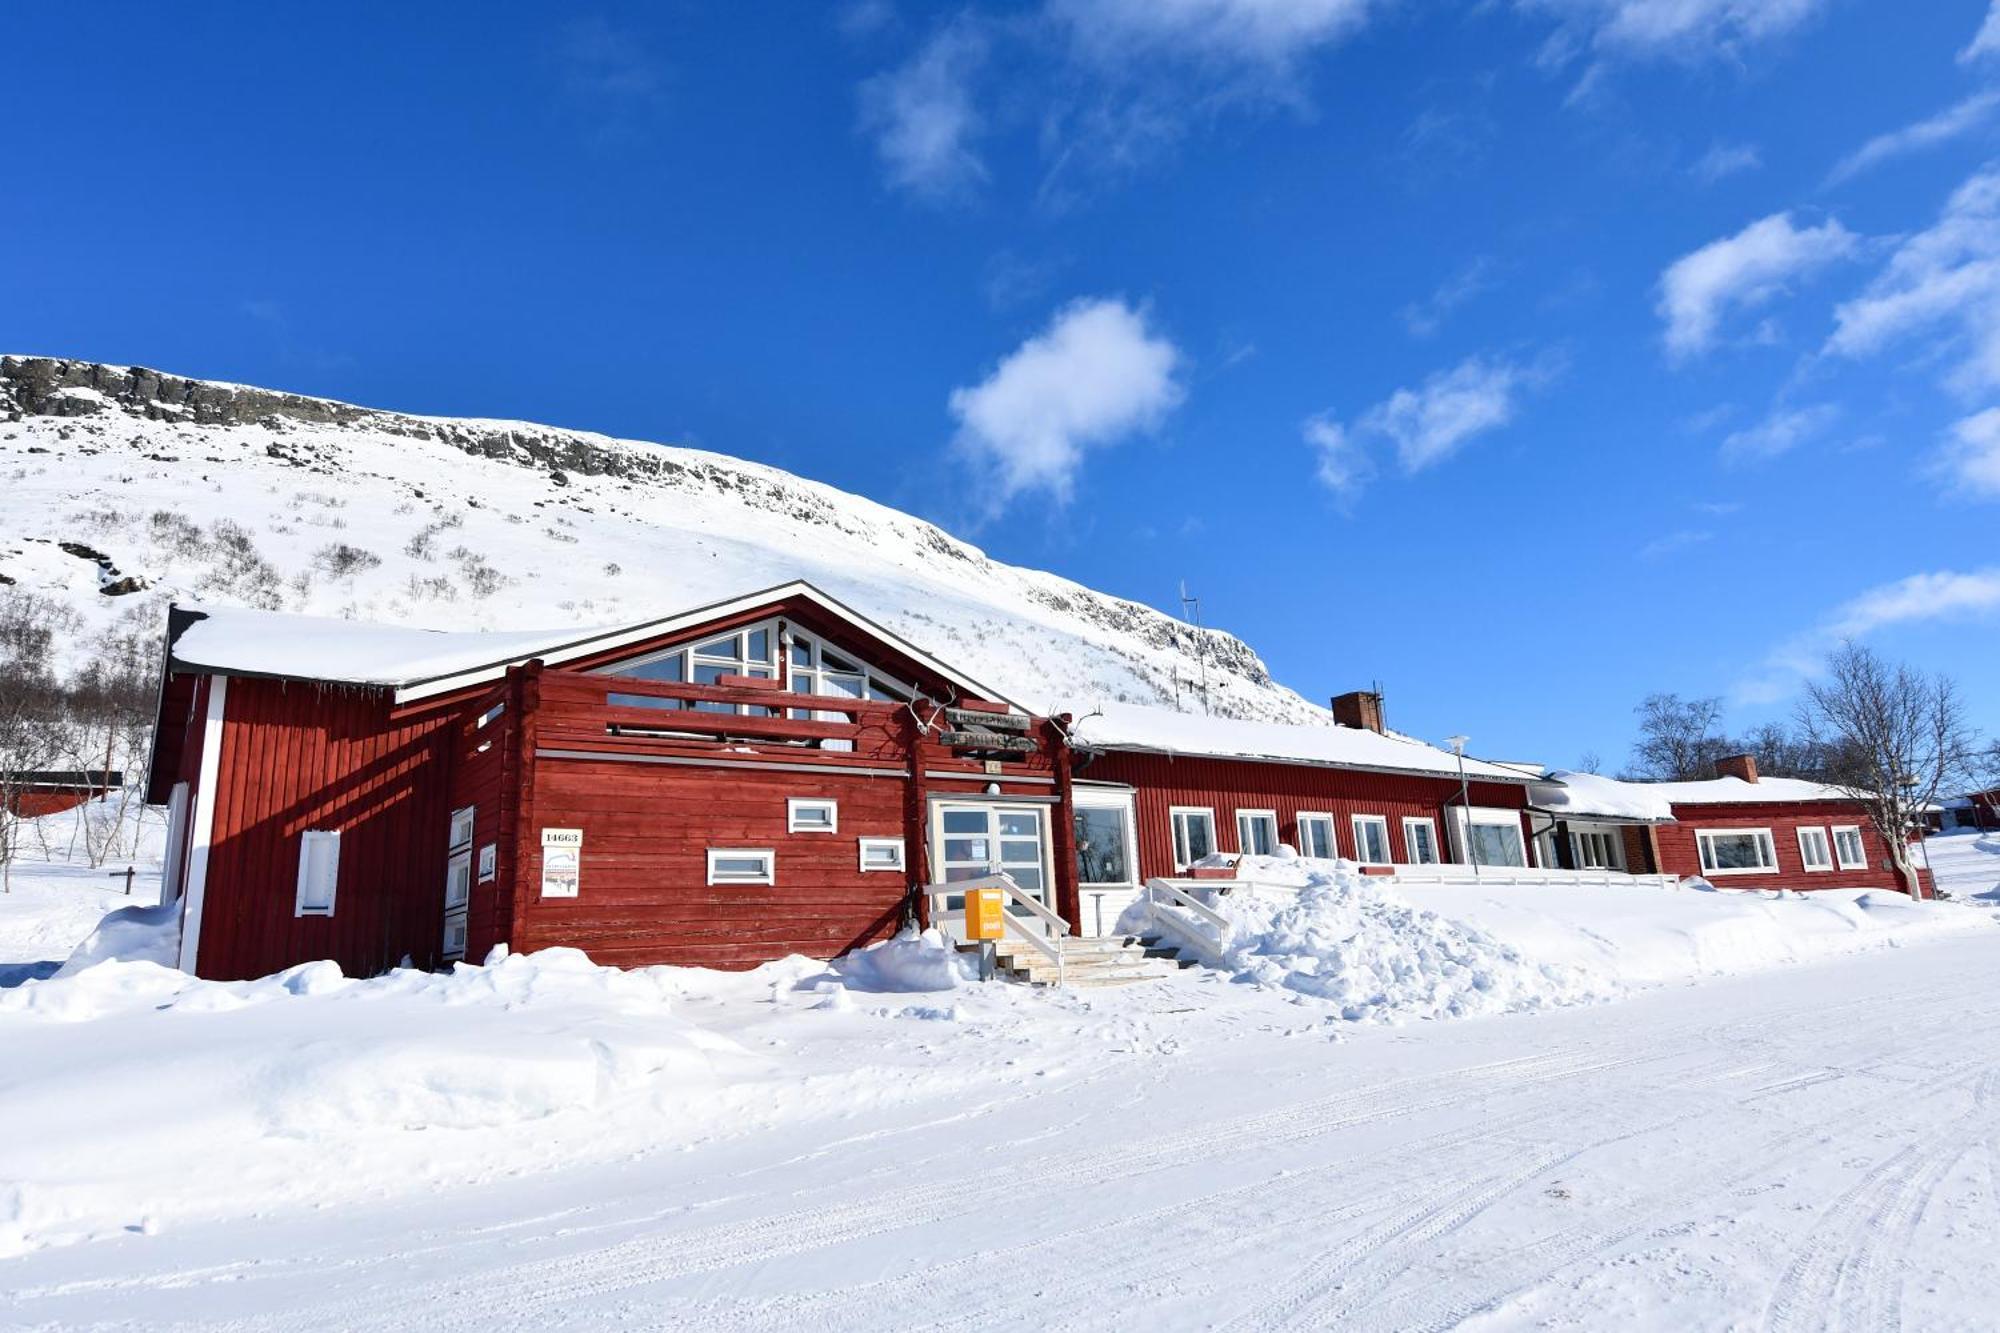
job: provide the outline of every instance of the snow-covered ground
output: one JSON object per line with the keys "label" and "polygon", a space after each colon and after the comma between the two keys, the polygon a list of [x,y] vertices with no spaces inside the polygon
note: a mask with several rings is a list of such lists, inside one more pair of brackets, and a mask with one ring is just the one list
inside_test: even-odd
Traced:
{"label": "snow-covered ground", "polygon": [[1966,830],[1930,836],[1925,842],[1923,851],[1940,890],[1960,899],[1979,900],[2000,904],[2000,832],[1981,832]]}
{"label": "snow-covered ground", "polygon": [[1992,906],[1706,892],[1384,890],[1310,863],[1287,868],[1307,890],[1234,903],[1230,964],[1118,990],[1056,993],[974,983],[919,940],[834,967],[797,959],[734,975],[679,968],[614,973],[558,951],[458,971],[349,981],[323,963],[252,983],[202,983],[147,963],[110,962],[0,991],[0,1327],[487,1328],[1329,1327],[1978,1328],[2000,1307],[2000,1192],[1992,1134],[2000,1118],[2000,914]]}

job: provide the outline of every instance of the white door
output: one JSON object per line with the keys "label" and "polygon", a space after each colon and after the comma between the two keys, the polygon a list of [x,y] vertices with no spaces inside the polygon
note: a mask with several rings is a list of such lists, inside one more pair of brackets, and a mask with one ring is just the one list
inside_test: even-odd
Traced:
{"label": "white door", "polygon": [[1078,874],[1079,908],[1082,919],[1077,925],[1078,933],[1088,936],[1111,934],[1121,914],[1139,896],[1132,793],[1078,788],[1074,800],[1074,827]]}
{"label": "white door", "polygon": [[[1011,876],[1021,889],[1051,908],[1046,811],[1042,807],[993,803],[940,802],[934,806],[932,843],[934,872],[941,883],[968,880],[1003,871]],[[946,919],[937,923],[955,934],[962,927],[963,897],[951,894],[942,901]],[[1010,903],[1010,913],[1029,916],[1026,910]]]}

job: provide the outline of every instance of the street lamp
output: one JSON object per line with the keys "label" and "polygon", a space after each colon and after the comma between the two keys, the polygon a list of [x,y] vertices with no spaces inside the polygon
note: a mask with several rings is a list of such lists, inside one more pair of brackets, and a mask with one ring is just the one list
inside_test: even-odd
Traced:
{"label": "street lamp", "polygon": [[1459,734],[1446,738],[1446,743],[1457,757],[1461,786],[1461,801],[1463,816],[1462,842],[1476,879],[1480,878],[1480,871],[1471,833],[1469,786],[1465,768],[1465,748],[1469,741],[1469,737]]}

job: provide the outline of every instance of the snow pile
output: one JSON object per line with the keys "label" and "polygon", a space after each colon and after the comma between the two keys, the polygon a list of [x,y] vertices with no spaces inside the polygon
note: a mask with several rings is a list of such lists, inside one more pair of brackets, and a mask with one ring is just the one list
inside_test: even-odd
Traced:
{"label": "snow pile", "polygon": [[[1459,1017],[1539,1008],[1607,997],[1616,988],[1593,981],[1559,964],[1537,962],[1481,930],[1417,906],[1377,878],[1362,876],[1352,862],[1246,855],[1238,863],[1247,885],[1213,896],[1212,906],[1227,922],[1224,931],[1187,909],[1170,905],[1158,909],[1172,920],[1176,937],[1210,965],[1230,971],[1240,981],[1279,986],[1335,1003],[1342,1017],[1353,1021]],[[1121,929],[1144,929],[1143,921],[1121,921]],[[1128,915],[1143,915],[1147,909],[1141,902]]]}
{"label": "snow pile", "polygon": [[920,932],[908,927],[892,939],[849,953],[833,961],[831,967],[848,990],[871,992],[921,992],[950,990],[977,980],[977,966],[970,957],[960,954],[936,928]]}
{"label": "snow pile", "polygon": [[0,1122],[33,1130],[0,1138],[0,1255],[152,1224],[162,1214],[227,1210],[232,1196],[300,1200],[388,1187],[402,1180],[484,1179],[538,1156],[600,1152],[605,1117],[660,1135],[663,1115],[685,1127],[768,1067],[736,1044],[675,1014],[672,969],[623,971],[595,966],[580,951],[556,949],[433,974],[404,969],[366,980],[346,978],[332,962],[309,963],[253,982],[205,982],[150,962],[113,959],[0,992],[0,1044],[13,1068],[36,1073],[0,1086]]}
{"label": "snow pile", "polygon": [[1925,841],[1923,855],[1939,890],[1953,898],[2000,905],[2000,833],[1965,830],[1931,836]]}
{"label": "snow pile", "polygon": [[176,966],[179,951],[180,902],[164,904],[123,907],[108,913],[84,941],[72,952],[55,975],[68,977],[98,963],[113,960],[146,962],[169,968]]}

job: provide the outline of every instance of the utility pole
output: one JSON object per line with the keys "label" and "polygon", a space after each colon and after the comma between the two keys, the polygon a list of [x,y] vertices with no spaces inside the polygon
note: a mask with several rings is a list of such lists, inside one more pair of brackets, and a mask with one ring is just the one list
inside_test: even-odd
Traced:
{"label": "utility pole", "polygon": [[1457,758],[1461,783],[1461,805],[1463,813],[1463,845],[1476,880],[1482,877],[1473,840],[1469,798],[1469,786],[1465,766],[1465,747],[1470,738],[1462,734],[1450,737],[1447,741]]}
{"label": "utility pole", "polygon": [[1200,673],[1200,688],[1204,714],[1211,712],[1205,654],[1205,639],[1200,616],[1200,599],[1189,594],[1185,579],[1181,579],[1179,589],[1184,618],[1192,623],[1196,630],[1196,647]]}

